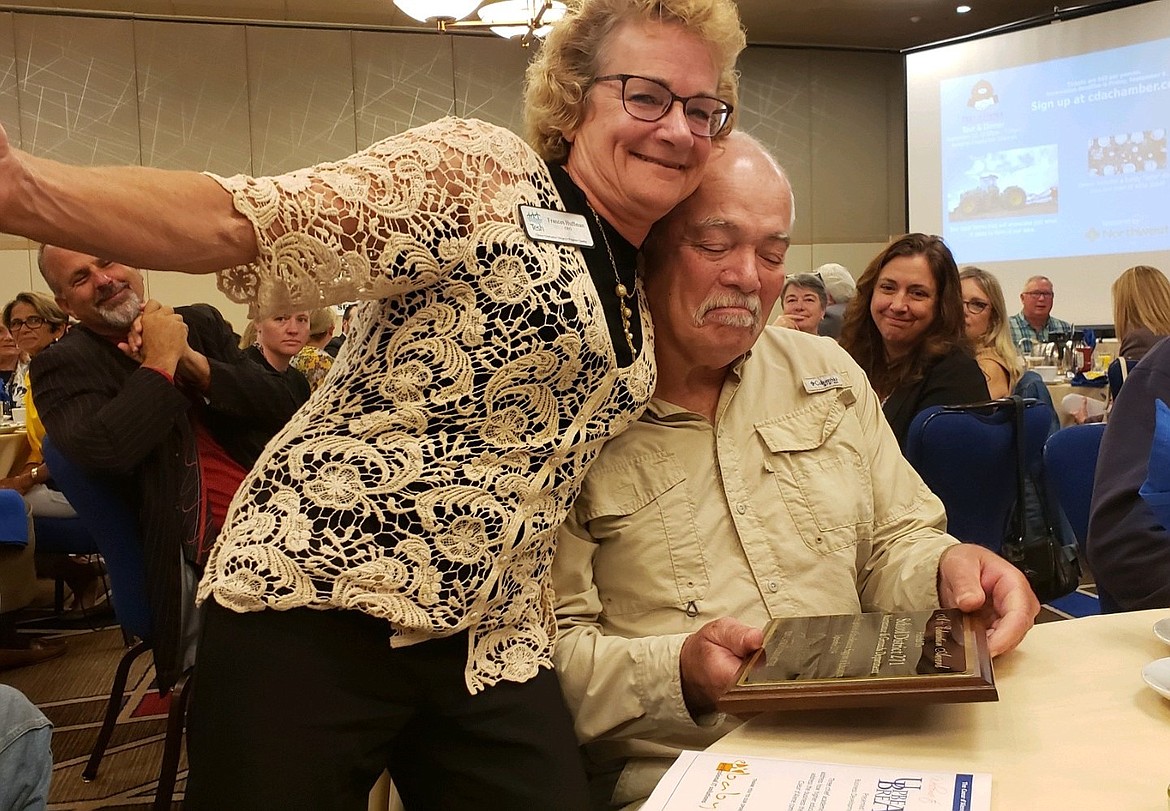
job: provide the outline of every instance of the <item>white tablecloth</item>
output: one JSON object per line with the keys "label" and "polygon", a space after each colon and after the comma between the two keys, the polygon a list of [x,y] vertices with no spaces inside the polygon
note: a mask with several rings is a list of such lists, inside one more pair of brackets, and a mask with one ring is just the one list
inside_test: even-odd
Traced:
{"label": "white tablecloth", "polygon": [[1170,648],[1153,636],[1153,622],[1170,616],[1168,609],[1051,622],[1035,627],[1019,648],[995,661],[999,702],[881,709],[778,713],[758,716],[710,747],[713,751],[854,764],[896,766],[962,772],[987,772],[993,775],[993,810],[1028,811],[1107,809],[1111,811],[1166,811],[1170,776],[1170,703],[1145,684],[1140,671],[1147,662],[1170,655]]}

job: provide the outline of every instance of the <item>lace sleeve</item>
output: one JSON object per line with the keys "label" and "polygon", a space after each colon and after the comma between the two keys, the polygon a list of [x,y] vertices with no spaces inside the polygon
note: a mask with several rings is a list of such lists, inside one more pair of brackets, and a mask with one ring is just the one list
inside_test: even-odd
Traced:
{"label": "lace sleeve", "polygon": [[516,134],[483,122],[448,118],[385,140],[347,158],[274,177],[211,176],[232,195],[235,208],[253,223],[259,253],[254,263],[220,271],[218,285],[231,301],[250,302],[253,317],[352,301],[383,298],[432,285],[455,266],[473,257],[476,231],[485,222],[514,216],[515,204],[531,185],[530,175],[541,167],[539,158]]}

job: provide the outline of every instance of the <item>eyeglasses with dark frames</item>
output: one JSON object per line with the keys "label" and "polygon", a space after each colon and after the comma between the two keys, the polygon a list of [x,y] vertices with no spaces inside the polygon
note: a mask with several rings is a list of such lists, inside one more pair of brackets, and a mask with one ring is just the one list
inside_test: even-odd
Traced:
{"label": "eyeglasses with dark frames", "polygon": [[11,319],[8,326],[10,332],[15,332],[27,327],[30,331],[38,329],[47,323],[46,319],[38,316],[30,316],[25,319]]}
{"label": "eyeglasses with dark frames", "polygon": [[678,95],[657,80],[629,74],[614,74],[594,78],[593,83],[616,81],[621,82],[622,103],[626,112],[636,119],[647,122],[655,122],[665,117],[675,102],[681,103],[689,129],[696,136],[713,138],[723,131],[729,123],[733,109],[732,105],[715,97],[703,95],[684,97]]}
{"label": "eyeglasses with dark frames", "polygon": [[966,299],[962,302],[966,311],[974,316],[982,313],[990,306],[990,302],[976,299]]}
{"label": "eyeglasses with dark frames", "polygon": [[1033,298],[1053,298],[1054,294],[1052,291],[1024,291],[1023,295]]}

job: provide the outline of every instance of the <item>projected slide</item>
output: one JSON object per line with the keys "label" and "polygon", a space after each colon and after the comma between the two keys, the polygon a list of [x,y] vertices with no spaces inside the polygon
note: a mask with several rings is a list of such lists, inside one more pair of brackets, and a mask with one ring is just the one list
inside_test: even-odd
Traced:
{"label": "projected slide", "polygon": [[943,233],[956,255],[994,261],[1057,256],[1083,256],[1170,249],[1170,206],[1166,205],[1170,174],[1167,163],[1167,131],[1170,126],[1170,40],[1161,40],[1046,62],[946,79],[939,85],[942,176]]}

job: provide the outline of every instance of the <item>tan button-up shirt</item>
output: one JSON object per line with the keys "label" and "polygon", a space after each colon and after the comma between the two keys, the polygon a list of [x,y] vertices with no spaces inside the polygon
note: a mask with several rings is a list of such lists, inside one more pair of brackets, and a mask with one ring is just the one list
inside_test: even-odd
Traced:
{"label": "tan button-up shirt", "polygon": [[728,615],[757,627],[773,617],[929,608],[937,605],[937,563],[943,550],[957,541],[945,534],[944,508],[904,459],[864,373],[834,341],[789,330],[768,327],[750,354],[729,370],[714,422],[658,399],[633,427],[604,446],[561,533],[553,570],[558,628],[555,663],[594,771],[612,773],[626,763],[612,800],[619,804],[645,797],[680,748],[704,748],[739,723],[721,716],[693,720],[683,702],[677,662],[684,638],[711,620]]}

